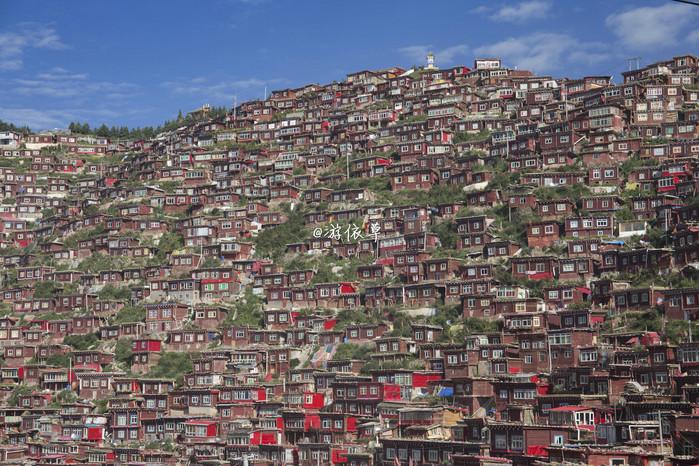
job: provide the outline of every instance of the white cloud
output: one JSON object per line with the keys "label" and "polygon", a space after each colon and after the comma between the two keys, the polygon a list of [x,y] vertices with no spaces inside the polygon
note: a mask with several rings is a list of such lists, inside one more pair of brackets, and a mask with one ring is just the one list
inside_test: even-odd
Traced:
{"label": "white cloud", "polygon": [[110,122],[121,121],[128,116],[144,114],[149,111],[141,105],[135,106],[132,98],[139,93],[139,87],[132,83],[91,80],[88,74],[71,72],[62,68],[54,68],[29,77],[0,79],[0,119],[20,125],[26,125],[37,130],[65,127],[70,121]]}
{"label": "white cloud", "polygon": [[409,59],[414,61],[414,64],[425,63],[426,57],[430,50],[430,46],[422,45],[413,45],[400,48],[398,51]]}
{"label": "white cloud", "polygon": [[546,17],[549,13],[552,5],[550,1],[546,0],[527,0],[516,4],[503,6],[489,17],[496,21],[517,22],[521,22],[533,19],[540,19]]}
{"label": "white cloud", "polygon": [[437,63],[445,63],[449,64],[453,63],[454,59],[457,57],[465,55],[468,51],[468,47],[464,44],[449,47],[441,50],[435,53],[435,58],[437,61]]}
{"label": "white cloud", "polygon": [[676,45],[682,32],[686,26],[694,24],[699,18],[699,9],[690,5],[675,3],[667,3],[656,7],[641,7],[610,15],[606,19],[606,25],[619,39],[623,45],[631,49],[650,49],[654,50],[669,46]]}
{"label": "white cloud", "polygon": [[129,115],[140,113],[131,111],[123,112],[107,109],[78,108],[56,109],[43,109],[24,107],[0,107],[0,120],[8,121],[20,126],[26,125],[35,130],[59,128],[64,128],[68,125],[70,121],[78,121],[95,120],[102,121],[105,119],[117,120]]}
{"label": "white cloud", "polygon": [[490,56],[502,58],[507,64],[540,73],[561,70],[566,66],[583,64],[587,65],[602,62],[609,59],[610,55],[605,49],[604,44],[580,41],[566,34],[538,32],[523,36],[507,38],[499,42],[479,47],[475,50],[476,54],[482,56]]}
{"label": "white cloud", "polygon": [[691,43],[694,43],[699,42],[699,30],[694,30],[687,36],[687,40]]}
{"label": "white cloud", "polygon": [[84,73],[72,73],[62,68],[57,67],[46,72],[42,72],[31,78],[17,78],[9,82],[9,91],[16,95],[45,97],[61,99],[69,98],[83,100],[89,96],[98,96],[109,99],[123,99],[131,97],[138,91],[138,86],[134,84],[125,82],[94,81],[89,79],[89,75]]}
{"label": "white cloud", "polygon": [[22,126],[26,125],[34,129],[45,129],[64,126],[64,122],[70,119],[66,117],[65,112],[61,111],[43,110],[28,108],[10,108],[0,107],[0,120],[13,122],[14,124]]}
{"label": "white cloud", "polygon": [[420,64],[425,63],[427,54],[431,51],[434,55],[437,66],[444,65],[453,64],[456,59],[467,54],[469,49],[466,44],[458,44],[439,50],[433,50],[431,45],[415,45],[404,47],[399,49],[399,52],[414,62],[412,64]]}
{"label": "white cloud", "polygon": [[251,93],[258,90],[259,97],[262,97],[264,87],[279,85],[286,81],[282,79],[268,79],[250,78],[246,79],[211,82],[207,79],[203,77],[196,77],[194,78],[182,79],[164,82],[163,86],[168,89],[174,94],[195,96],[200,99],[212,99],[229,102],[240,93]]}
{"label": "white cloud", "polygon": [[31,23],[24,23],[19,31],[13,32],[6,32],[0,33],[0,71],[17,70],[23,68],[23,56],[26,49],[34,48],[41,49],[59,50],[67,48],[53,28],[42,25]]}

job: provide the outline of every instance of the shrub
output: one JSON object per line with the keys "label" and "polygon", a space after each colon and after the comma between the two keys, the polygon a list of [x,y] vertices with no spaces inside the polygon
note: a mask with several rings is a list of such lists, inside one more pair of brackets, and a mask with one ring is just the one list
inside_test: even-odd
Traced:
{"label": "shrub", "polygon": [[191,357],[191,353],[171,352],[163,352],[158,362],[148,374],[148,377],[163,378],[169,378],[174,379],[181,383],[183,375],[192,371],[193,367]]}
{"label": "shrub", "polygon": [[255,249],[257,257],[270,257],[275,260],[283,256],[286,251],[287,244],[301,241],[307,237],[307,234],[302,213],[298,208],[293,211],[288,211],[288,221],[279,225],[269,228],[265,228],[259,233],[255,239]]}
{"label": "shrub", "polygon": [[132,356],[132,339],[119,339],[116,344],[115,349],[115,359],[119,362],[125,364],[130,364]]}
{"label": "shrub", "polygon": [[119,310],[112,323],[116,324],[116,323],[139,322],[144,321],[146,317],[146,309],[142,306],[134,306],[128,305]]}
{"label": "shrub", "polygon": [[244,296],[238,300],[228,312],[227,316],[221,324],[222,329],[234,325],[258,327],[263,325],[263,315],[261,311],[263,304],[263,299],[256,295],[248,288],[245,292]]}
{"label": "shrub", "polygon": [[10,395],[7,400],[8,406],[18,406],[19,397],[22,396],[31,394],[33,392],[33,388],[29,386],[22,383],[16,386],[12,391]]}
{"label": "shrub", "polygon": [[333,356],[334,360],[354,359],[367,361],[370,359],[369,356],[373,351],[373,345],[369,344],[364,344],[344,343],[337,346],[336,350]]}
{"label": "shrub", "polygon": [[80,351],[89,349],[94,346],[98,345],[100,340],[98,339],[97,335],[93,333],[94,334],[82,335],[69,335],[64,338],[63,343],[72,347],[76,350]]}
{"label": "shrub", "polygon": [[45,299],[53,297],[56,292],[61,288],[58,283],[54,281],[42,281],[35,284],[34,298]]}
{"label": "shrub", "polygon": [[70,366],[70,354],[56,354],[51,356],[46,359],[46,363],[51,366],[68,367]]}

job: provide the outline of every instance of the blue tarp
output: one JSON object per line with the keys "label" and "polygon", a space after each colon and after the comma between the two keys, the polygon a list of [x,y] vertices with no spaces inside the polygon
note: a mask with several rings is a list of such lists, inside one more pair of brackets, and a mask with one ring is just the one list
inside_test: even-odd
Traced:
{"label": "blue tarp", "polygon": [[446,397],[453,396],[454,394],[454,389],[451,387],[443,387],[439,392],[438,396],[442,397]]}

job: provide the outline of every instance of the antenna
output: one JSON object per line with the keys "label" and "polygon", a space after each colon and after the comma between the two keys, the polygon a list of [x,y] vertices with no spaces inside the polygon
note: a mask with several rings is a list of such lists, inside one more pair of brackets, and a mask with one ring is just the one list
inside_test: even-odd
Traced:
{"label": "antenna", "polygon": [[627,70],[630,71],[634,71],[639,69],[640,67],[640,63],[641,57],[636,56],[638,57],[631,57],[626,59],[627,65]]}

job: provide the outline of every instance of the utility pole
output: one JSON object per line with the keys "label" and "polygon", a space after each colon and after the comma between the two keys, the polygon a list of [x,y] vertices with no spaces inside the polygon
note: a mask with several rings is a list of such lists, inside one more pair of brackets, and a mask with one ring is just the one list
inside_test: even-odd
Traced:
{"label": "utility pole", "polygon": [[688,312],[685,311],[685,319],[687,320],[688,326],[688,333],[689,343],[692,343],[693,338],[692,329],[692,321],[690,316]]}
{"label": "utility pole", "polygon": [[663,430],[661,413],[662,412],[658,411],[658,420],[659,430],[660,446],[661,452],[663,456],[663,462],[664,464],[665,456],[665,451],[663,437]]}

